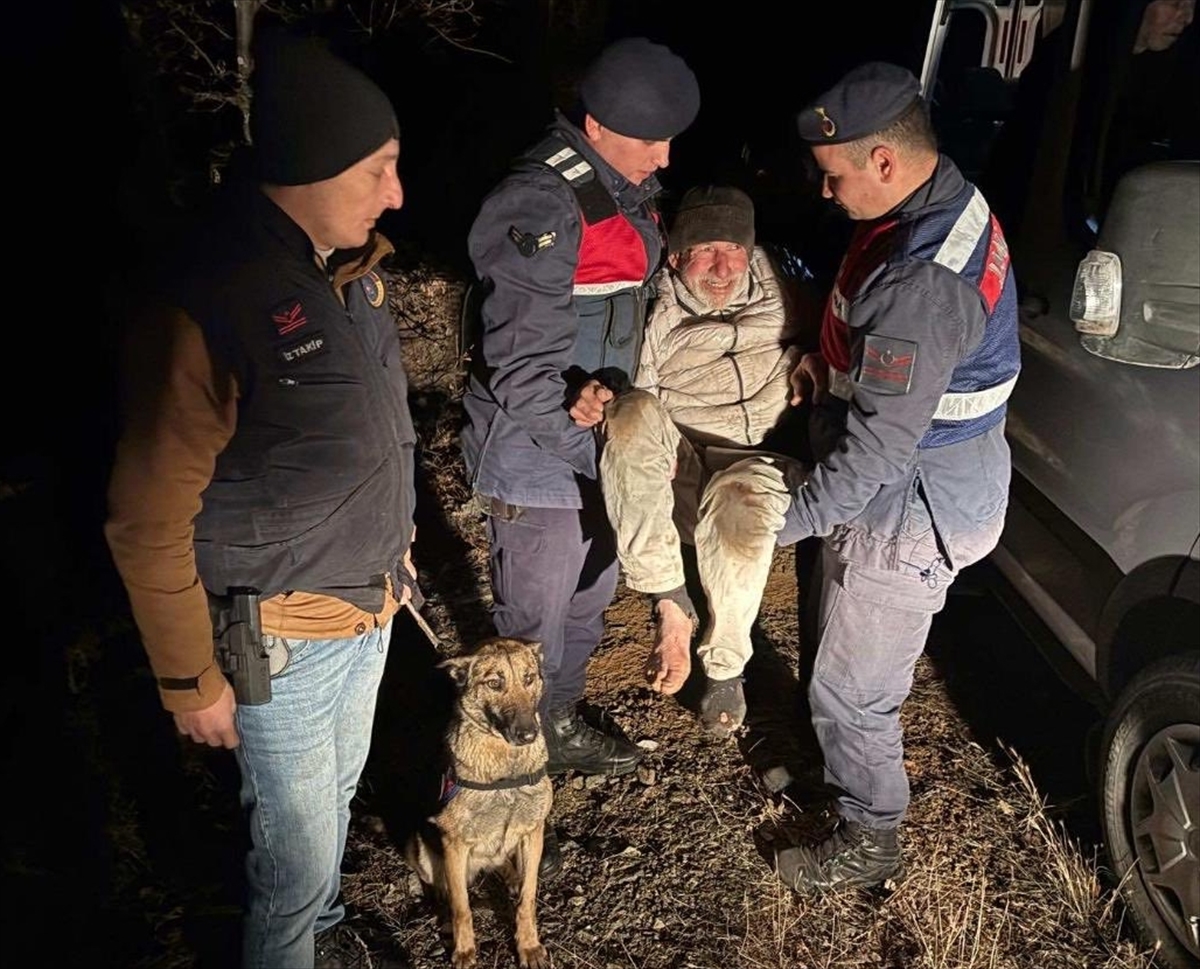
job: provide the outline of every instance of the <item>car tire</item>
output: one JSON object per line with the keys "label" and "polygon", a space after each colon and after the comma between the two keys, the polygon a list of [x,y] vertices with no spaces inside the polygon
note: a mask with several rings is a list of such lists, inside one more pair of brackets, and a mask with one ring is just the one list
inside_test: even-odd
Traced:
{"label": "car tire", "polygon": [[1139,673],[1123,690],[1108,719],[1103,740],[1100,800],[1105,838],[1112,871],[1140,936],[1148,943],[1160,945],[1154,964],[1172,969],[1195,969],[1200,963],[1200,721],[1200,653],[1186,653],[1160,660]]}

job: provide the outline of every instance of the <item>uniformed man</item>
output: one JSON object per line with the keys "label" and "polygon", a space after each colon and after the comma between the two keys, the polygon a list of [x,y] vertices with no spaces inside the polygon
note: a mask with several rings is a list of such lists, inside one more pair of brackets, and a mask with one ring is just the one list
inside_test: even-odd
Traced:
{"label": "uniformed man", "polygon": [[[688,127],[699,110],[699,90],[693,71],[669,48],[635,36],[612,43],[585,70],[574,110],[557,114],[544,139],[518,159],[509,175],[487,196],[469,233],[469,252],[483,288],[481,356],[465,391],[464,459],[472,487],[487,518],[494,620],[498,633],[542,642],[546,683],[543,716],[551,773],[624,774],[636,768],[642,752],[626,739],[583,718],[579,711],[588,659],[602,637],[604,612],[616,590],[617,568],[614,539],[597,483],[597,431],[605,403],[628,384],[639,356],[648,282],[662,263],[665,246],[653,200],[661,188],[654,172],[668,164],[671,139]],[[547,841],[547,869],[557,856],[552,841]]]}
{"label": "uniformed man", "polygon": [[838,824],[823,843],[777,851],[776,870],[787,886],[804,893],[897,882],[904,874],[898,831],[910,798],[903,757],[900,713],[931,623],[957,573],[993,549],[1004,525],[1011,461],[1004,435],[1006,402],[1020,369],[1015,284],[1003,231],[980,193],[938,149],[918,81],[908,70],[876,61],[854,69],[798,116],[799,130],[820,170],[824,193],[858,223],[826,304],[818,352],[805,354],[793,375],[794,403],[808,397],[838,429],[834,445],[794,495],[784,532],[789,539],[821,536],[818,641],[809,697],[828,782],[837,789]]}

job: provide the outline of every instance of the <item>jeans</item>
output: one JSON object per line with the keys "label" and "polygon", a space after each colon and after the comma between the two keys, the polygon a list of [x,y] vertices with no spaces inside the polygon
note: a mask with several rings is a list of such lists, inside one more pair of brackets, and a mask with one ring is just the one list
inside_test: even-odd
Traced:
{"label": "jeans", "polygon": [[236,750],[241,776],[241,802],[249,818],[251,846],[246,862],[248,893],[243,942],[243,964],[251,969],[311,967],[314,961],[314,935],[332,927],[345,915],[340,900],[341,868],[353,797],[368,755],[378,688],[383,675],[391,629],[391,622],[352,638],[336,640],[273,640],[273,651],[283,646],[287,654],[286,665],[271,677],[272,698],[268,704],[238,707],[236,715],[241,744]]}

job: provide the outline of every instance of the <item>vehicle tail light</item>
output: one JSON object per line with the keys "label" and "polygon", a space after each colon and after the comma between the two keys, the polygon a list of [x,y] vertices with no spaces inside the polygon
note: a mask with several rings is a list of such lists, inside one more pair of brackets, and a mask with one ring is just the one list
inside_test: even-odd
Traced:
{"label": "vehicle tail light", "polygon": [[1122,275],[1120,259],[1115,253],[1099,250],[1091,250],[1080,263],[1075,278],[1069,309],[1069,315],[1078,332],[1109,337],[1116,333],[1120,318]]}

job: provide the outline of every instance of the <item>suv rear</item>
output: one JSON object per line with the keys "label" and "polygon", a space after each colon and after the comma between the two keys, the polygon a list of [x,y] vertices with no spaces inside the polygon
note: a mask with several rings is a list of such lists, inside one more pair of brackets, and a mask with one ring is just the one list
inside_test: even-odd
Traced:
{"label": "suv rear", "polygon": [[[933,32],[924,80],[935,93],[934,109],[943,143],[990,196],[1011,204],[1005,218],[1021,292],[1022,373],[1009,403],[1008,430],[1014,471],[1006,530],[991,560],[1007,580],[1000,592],[1066,680],[1101,706],[1106,720],[1094,763],[1109,865],[1144,941],[1160,947],[1156,964],[1172,967],[1200,966],[1200,368],[1200,164],[1171,144],[1148,143],[1141,163],[1113,176],[1113,107],[1131,76],[1114,51],[1129,59],[1145,0],[1105,5],[1106,20],[1079,0],[1059,4],[950,2]],[[1003,80],[1009,95],[965,106],[959,98],[938,118],[937,91],[964,91],[960,80],[939,74],[937,65],[961,18],[1012,13],[1013,6],[1062,17],[1057,39],[1045,38],[1044,87],[1032,99],[986,44],[970,67]],[[1182,79],[1197,80],[1194,36],[1178,37]],[[1026,128],[1023,151],[1012,151],[1011,133]],[[962,52],[941,62],[962,65]]]}

